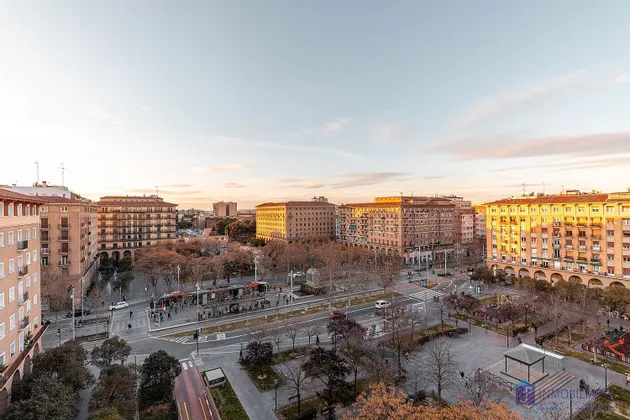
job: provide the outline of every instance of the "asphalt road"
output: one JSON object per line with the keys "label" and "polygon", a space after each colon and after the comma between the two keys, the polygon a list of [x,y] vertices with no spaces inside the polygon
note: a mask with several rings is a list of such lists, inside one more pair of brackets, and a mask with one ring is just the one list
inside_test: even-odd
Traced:
{"label": "asphalt road", "polygon": [[182,371],[175,381],[175,385],[174,394],[176,399],[180,420],[211,420],[215,418],[207,391],[199,372],[193,365],[191,361],[182,364]]}

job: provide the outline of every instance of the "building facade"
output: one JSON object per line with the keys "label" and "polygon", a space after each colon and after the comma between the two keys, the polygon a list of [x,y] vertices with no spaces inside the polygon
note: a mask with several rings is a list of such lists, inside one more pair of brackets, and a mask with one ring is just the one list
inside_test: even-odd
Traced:
{"label": "building facade", "polygon": [[12,385],[31,372],[31,359],[41,352],[41,337],[48,325],[42,325],[40,294],[40,266],[39,253],[40,249],[39,210],[40,201],[36,198],[6,190],[0,188],[0,365],[4,368],[0,374],[0,419],[10,401]]}
{"label": "building facade", "polygon": [[81,277],[85,280],[84,284],[86,288],[98,269],[97,252],[97,205],[87,200],[82,200],[53,196],[38,196],[42,203],[40,207],[40,229],[42,280],[44,290],[48,281],[57,277],[67,278],[70,285],[80,287]]}
{"label": "building facade", "polygon": [[502,269],[508,275],[543,279],[554,283],[561,280],[578,282],[591,287],[605,287],[609,286],[630,287],[630,189],[628,192],[604,194],[596,192],[588,193],[569,191],[563,194],[500,200],[486,204],[487,254],[487,265],[494,270]]}
{"label": "building facade", "polygon": [[124,258],[134,259],[136,249],[147,246],[174,241],[176,237],[176,218],[177,204],[166,202],[162,198],[155,195],[149,196],[104,196],[97,202],[98,210],[98,249],[103,261],[111,258],[117,261]]}
{"label": "building facade", "polygon": [[482,242],[485,247],[486,239],[486,206],[481,205],[473,207],[474,213],[474,240],[477,242]]}
{"label": "building facade", "polygon": [[454,251],[455,206],[450,199],[439,197],[421,197],[396,196],[392,197],[379,197],[372,203],[343,204],[338,207],[337,216],[338,241],[354,246],[361,246],[378,251],[403,257],[408,263],[413,262],[438,260]]}
{"label": "building facade", "polygon": [[220,201],[222,202],[213,203],[213,211],[215,217],[224,218],[229,217],[236,218],[238,214],[237,206],[237,202],[226,202]]}
{"label": "building facade", "polygon": [[322,237],[335,238],[335,205],[324,201],[290,201],[279,203],[265,203],[256,207],[256,237],[267,241],[276,240],[291,242],[303,239]]}

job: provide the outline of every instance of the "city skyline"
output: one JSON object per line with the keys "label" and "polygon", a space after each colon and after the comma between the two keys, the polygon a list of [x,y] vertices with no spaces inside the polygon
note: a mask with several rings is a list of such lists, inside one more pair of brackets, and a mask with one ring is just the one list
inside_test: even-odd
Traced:
{"label": "city skyline", "polygon": [[376,195],[458,195],[479,203],[526,192],[558,192],[563,189],[622,191],[627,187],[630,129],[625,110],[630,106],[630,56],[622,55],[630,30],[626,24],[630,5],[619,0],[599,9],[586,2],[563,1],[497,5],[493,2],[460,3],[458,8],[408,1],[392,6],[373,1],[306,4],[280,2],[191,3],[187,9],[161,1],[145,8],[142,3],[111,2],[106,5],[69,1],[31,8],[19,3],[1,6],[0,38],[12,41],[0,45],[4,60],[0,81],[0,136],[6,155],[19,156],[0,165],[0,183],[29,185],[36,181],[35,161],[39,162],[40,181],[61,185],[61,162],[66,166],[64,185],[91,199],[117,194],[158,194],[182,208],[210,208],[215,201],[237,201],[241,209],[265,202],[326,196],[333,204],[369,201]]}

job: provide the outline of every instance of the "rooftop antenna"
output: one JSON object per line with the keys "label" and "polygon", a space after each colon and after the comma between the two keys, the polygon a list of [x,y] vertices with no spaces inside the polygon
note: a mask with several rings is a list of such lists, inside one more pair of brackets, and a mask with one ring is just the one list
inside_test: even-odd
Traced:
{"label": "rooftop antenna", "polygon": [[526,193],[526,184],[524,183],[522,184],[523,192],[523,197]]}
{"label": "rooftop antenna", "polygon": [[546,192],[545,187],[545,182],[542,182],[543,190],[543,194],[544,196]]}
{"label": "rooftop antenna", "polygon": [[36,169],[37,178],[36,185],[39,185],[39,165],[38,161],[35,161]]}
{"label": "rooftop antenna", "polygon": [[64,162],[62,162],[60,167],[62,176],[62,187],[65,186],[65,167],[63,163]]}
{"label": "rooftop antenna", "polygon": [[156,190],[156,195],[159,196],[159,191],[158,186],[155,186]]}

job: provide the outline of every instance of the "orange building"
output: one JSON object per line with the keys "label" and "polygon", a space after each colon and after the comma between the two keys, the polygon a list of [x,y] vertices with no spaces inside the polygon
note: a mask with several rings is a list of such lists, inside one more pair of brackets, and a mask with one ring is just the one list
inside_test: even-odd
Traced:
{"label": "orange building", "polygon": [[12,384],[31,372],[31,359],[41,352],[41,337],[48,325],[42,325],[41,314],[40,277],[40,231],[39,206],[41,202],[38,198],[0,189],[0,365],[3,369],[0,373],[0,419],[10,401]]}
{"label": "orange building", "polygon": [[296,241],[302,239],[321,237],[335,238],[335,205],[322,200],[314,200],[312,201],[292,201],[277,203],[266,203],[256,206],[256,238],[267,240]]}
{"label": "orange building", "polygon": [[166,202],[161,198],[155,195],[149,196],[103,196],[98,203],[98,251],[104,260],[111,258],[117,261],[123,258],[133,259],[136,250],[144,246],[156,245],[162,243],[175,241],[176,237],[176,214],[177,204]]}
{"label": "orange building", "polygon": [[562,280],[579,282],[590,287],[614,286],[630,287],[630,190],[626,192],[603,194],[598,192],[588,193],[569,191],[563,194],[498,200],[486,204],[487,256],[488,267],[494,270],[501,269],[507,274],[521,277],[526,276],[549,281],[553,283]]}

